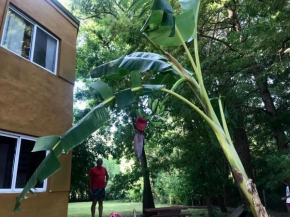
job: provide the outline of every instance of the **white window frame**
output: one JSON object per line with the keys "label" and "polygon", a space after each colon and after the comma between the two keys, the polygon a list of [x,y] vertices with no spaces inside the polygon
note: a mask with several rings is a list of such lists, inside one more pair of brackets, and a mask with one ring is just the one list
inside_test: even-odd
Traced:
{"label": "white window frame", "polygon": [[[14,157],[13,162],[13,170],[11,188],[9,189],[1,189],[0,187],[0,193],[18,193],[22,191],[24,189],[22,188],[16,188],[16,182],[18,167],[19,159],[21,144],[21,140],[23,139],[27,140],[36,141],[36,138],[34,137],[24,135],[20,134],[7,132],[3,131],[0,130],[0,136],[4,136],[6,137],[13,138],[17,139],[17,143]],[[43,182],[43,187],[41,188],[36,188],[32,190],[35,192],[46,192],[47,186],[47,180],[46,178]],[[46,151],[46,157],[49,153],[49,151]]]}
{"label": "white window frame", "polygon": [[[59,40],[54,36],[41,27],[26,16],[22,13],[12,6],[10,5],[8,9],[9,10],[10,10],[17,14],[27,21],[33,25],[33,29],[31,37],[31,47],[29,57],[29,59],[26,58],[8,49],[3,46],[4,36],[6,35],[7,31],[7,15],[6,13],[5,19],[4,30],[2,34],[0,46],[5,49],[36,65],[49,72],[56,75],[57,73],[58,58],[59,48]],[[35,41],[36,37],[35,37],[37,32],[37,28],[41,29],[43,31],[48,35],[57,41],[56,47],[55,64],[53,72],[40,65],[34,62],[33,61],[34,53]]]}

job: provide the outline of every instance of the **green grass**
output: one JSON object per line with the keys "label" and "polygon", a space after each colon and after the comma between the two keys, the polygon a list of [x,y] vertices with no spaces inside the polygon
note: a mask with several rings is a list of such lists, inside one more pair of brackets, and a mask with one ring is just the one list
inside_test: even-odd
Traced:
{"label": "green grass", "polygon": [[[103,217],[109,217],[110,213],[115,212],[119,213],[124,217],[133,217],[133,212],[134,208],[137,212],[137,214],[139,217],[142,213],[142,203],[127,202],[111,201],[104,201]],[[91,202],[79,202],[77,203],[69,203],[68,210],[68,217],[91,217],[91,213],[90,209],[91,205]],[[197,217],[206,217],[207,215],[204,210],[190,210],[190,212],[193,212],[194,216]],[[155,204],[156,207],[169,206],[171,206],[167,204]],[[96,217],[98,217],[98,210],[96,206]]]}

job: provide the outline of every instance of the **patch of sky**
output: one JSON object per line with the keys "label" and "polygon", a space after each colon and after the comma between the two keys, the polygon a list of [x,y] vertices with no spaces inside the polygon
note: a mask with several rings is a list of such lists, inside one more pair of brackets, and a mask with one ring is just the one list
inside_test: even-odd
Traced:
{"label": "patch of sky", "polygon": [[[74,107],[78,109],[83,110],[86,108],[87,101],[77,100],[75,100],[74,105]],[[84,83],[81,81],[76,81],[75,83],[74,90],[74,94],[77,90],[78,89],[84,89],[86,88]]]}
{"label": "patch of sky", "polygon": [[62,5],[66,7],[66,9],[69,9],[69,6],[72,1],[73,0],[58,0]]}

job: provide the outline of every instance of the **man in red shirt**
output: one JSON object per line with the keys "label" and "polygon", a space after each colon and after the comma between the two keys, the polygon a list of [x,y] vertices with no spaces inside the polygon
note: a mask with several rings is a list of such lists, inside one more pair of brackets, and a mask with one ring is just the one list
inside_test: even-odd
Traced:
{"label": "man in red shirt", "polygon": [[95,208],[98,201],[99,204],[99,208],[98,206],[99,213],[99,217],[102,217],[103,207],[103,201],[105,197],[105,188],[109,179],[109,177],[107,171],[105,167],[102,167],[103,161],[100,157],[97,161],[97,166],[92,168],[89,173],[89,191],[91,195],[93,200],[91,208],[91,211],[92,217],[95,217]]}

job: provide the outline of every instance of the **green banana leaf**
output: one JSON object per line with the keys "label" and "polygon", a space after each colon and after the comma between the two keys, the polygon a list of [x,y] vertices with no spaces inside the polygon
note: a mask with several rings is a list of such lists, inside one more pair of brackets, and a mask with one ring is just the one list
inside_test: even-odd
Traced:
{"label": "green banana leaf", "polygon": [[141,82],[140,73],[137,71],[133,71],[132,73],[131,71],[131,76],[132,88],[139,87],[141,87]]}
{"label": "green banana leaf", "polygon": [[[80,144],[107,121],[109,120],[109,115],[103,104],[101,103],[93,109],[75,125],[65,133],[61,136],[49,136],[38,138],[34,147],[33,151],[37,151],[50,150],[49,154],[43,161],[36,170],[26,184],[20,195],[16,198],[16,202],[15,204],[14,211],[18,211],[22,210],[19,208],[21,200],[27,198],[26,195],[29,191],[31,194],[35,194],[32,189],[37,183],[41,183],[47,178],[56,172],[61,168],[61,165],[57,158],[60,156],[63,151],[67,152],[76,146]],[[117,104],[119,108],[123,108],[130,105],[135,102],[135,97],[130,88],[115,94]],[[152,92],[157,90],[163,87],[163,85],[143,85],[145,92]],[[102,88],[105,84],[104,82],[98,81],[95,85],[99,84]],[[100,89],[97,86],[96,89]],[[110,95],[106,95],[107,98]]]}
{"label": "green banana leaf", "polygon": [[129,15],[130,17],[133,13],[137,12],[137,13],[139,12],[138,18],[142,17],[144,14],[150,11],[154,2],[154,0],[134,0],[132,4],[131,5],[128,10],[129,11]]}
{"label": "green banana leaf", "polygon": [[125,76],[129,74],[130,72],[135,71],[144,72],[149,71],[158,72],[170,68],[172,64],[165,62],[166,58],[158,54],[142,52],[138,52],[109,62],[99,66],[91,71],[90,74],[94,78],[106,77],[115,80]]}
{"label": "green banana leaf", "polygon": [[161,73],[157,74],[153,79],[150,79],[150,84],[168,84],[172,85],[178,80],[176,76],[175,78],[172,74],[165,74],[165,75]]}
{"label": "green banana leaf", "polygon": [[119,91],[119,92],[115,94],[116,98],[116,102],[118,106],[119,109],[123,109],[123,108],[128,106],[135,102],[135,97],[131,90],[132,89],[124,89],[126,90]]}
{"label": "green banana leaf", "polygon": [[44,136],[46,137],[41,137],[37,139],[33,149],[32,152],[42,151],[51,150],[52,150],[53,147],[60,141],[60,137],[58,136]]}
{"label": "green banana leaf", "polygon": [[67,152],[76,146],[80,144],[86,139],[109,119],[108,113],[102,104],[100,104],[97,106],[82,119],[70,129],[60,137],[56,136],[49,136],[38,138],[34,147],[33,151],[50,150],[49,154],[42,162],[33,174],[25,186],[21,193],[16,199],[16,203],[14,209],[15,211],[19,211],[20,201],[26,197],[25,195],[29,192],[33,192],[31,189],[38,183],[42,182],[61,168],[61,165],[57,158],[60,156],[63,150]]}
{"label": "green banana leaf", "polygon": [[91,87],[97,91],[102,97],[105,100],[113,96],[114,94],[112,88],[107,84],[101,80],[99,80],[95,82],[90,85],[90,87]]}
{"label": "green banana leaf", "polygon": [[109,120],[109,116],[107,111],[103,105],[104,104],[100,104],[93,109],[67,132],[61,136],[61,144],[65,152],[69,151],[74,147],[78,145],[84,141],[94,132],[107,121]]}
{"label": "green banana leaf", "polygon": [[147,58],[157,60],[163,60],[167,61],[167,58],[166,57],[159,54],[146,52],[135,52],[126,56],[130,57],[134,57]]}
{"label": "green banana leaf", "polygon": [[33,174],[29,180],[26,184],[20,195],[16,198],[16,202],[15,204],[14,211],[20,211],[22,210],[18,207],[20,206],[20,200],[28,198],[24,195],[29,192],[33,192],[31,189],[38,183],[39,183],[43,182],[46,178],[50,176],[56,172],[61,168],[61,165],[57,158],[58,157],[55,153],[54,151],[51,151],[49,155],[45,158]]}
{"label": "green banana leaf", "polygon": [[[172,36],[172,26],[171,28],[172,21],[172,17],[168,15],[167,10],[167,4],[160,5],[165,8],[152,8],[152,12],[144,25],[141,30],[150,40],[159,45],[163,47],[178,46],[182,44],[182,42],[176,34]],[[175,25],[174,27],[178,28],[184,42],[188,42],[192,40],[196,36],[197,20],[197,14],[200,2],[200,0],[180,0],[179,2],[182,10],[182,13],[175,18]],[[159,3],[159,0],[154,1]]]}

